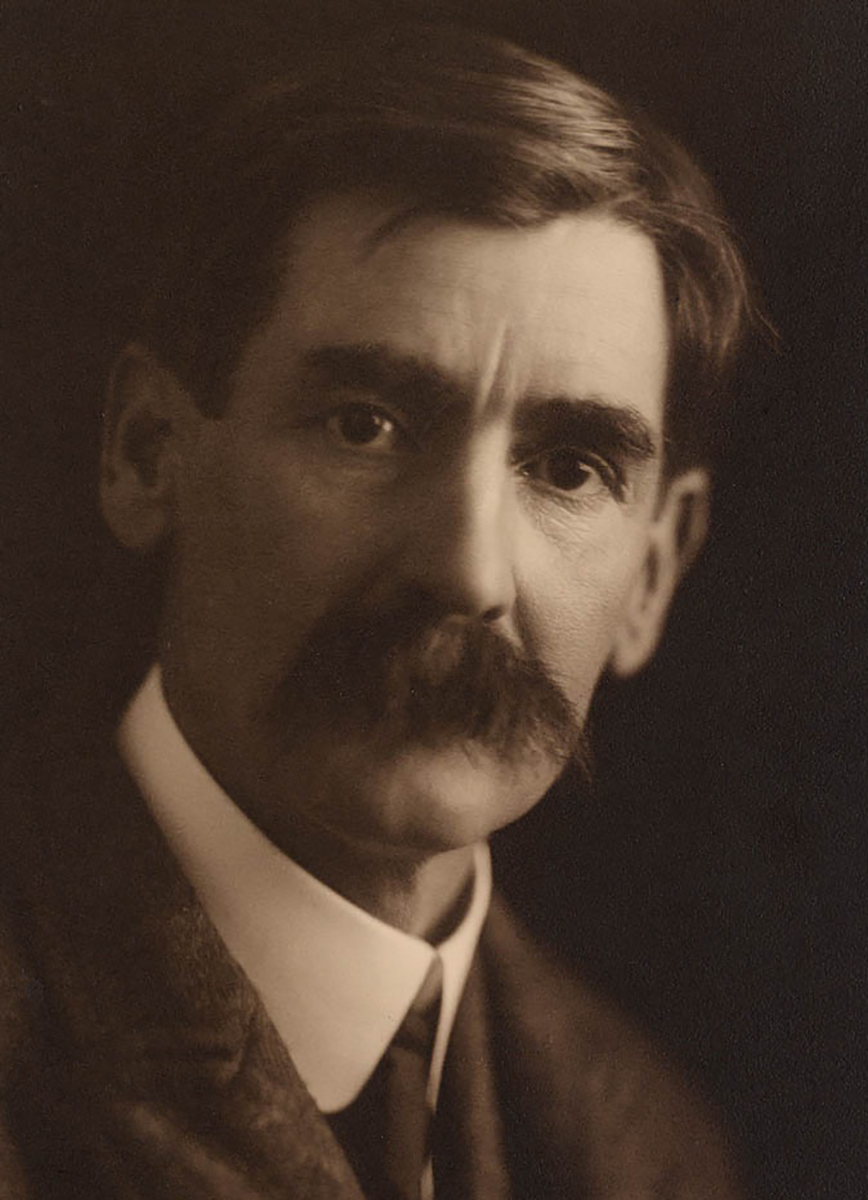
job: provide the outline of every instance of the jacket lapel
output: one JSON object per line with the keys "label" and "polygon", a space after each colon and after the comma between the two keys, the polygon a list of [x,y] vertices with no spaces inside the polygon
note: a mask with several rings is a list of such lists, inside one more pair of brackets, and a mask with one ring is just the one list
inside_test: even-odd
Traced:
{"label": "jacket lapel", "polygon": [[[297,1196],[312,1200],[362,1200],[355,1177],[291,1061],[247,977],[228,954],[117,757],[103,748],[113,744],[113,724],[98,731],[103,750],[61,731],[52,742],[52,762],[28,799],[27,829],[19,855],[26,864],[20,878],[29,944],[46,987],[52,1027],[62,1033],[32,1067],[44,1076],[33,1127],[55,1124],[48,1153],[57,1172],[79,1172],[86,1161],[93,1178],[93,1195],[152,1198],[164,1194],[244,1200]],[[65,1145],[77,1162],[64,1163]]]}

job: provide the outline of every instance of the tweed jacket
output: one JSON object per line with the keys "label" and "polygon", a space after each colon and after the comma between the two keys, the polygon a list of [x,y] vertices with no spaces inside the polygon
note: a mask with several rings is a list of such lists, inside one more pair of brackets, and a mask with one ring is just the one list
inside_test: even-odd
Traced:
{"label": "tweed jacket", "polygon": [[[350,1166],[302,1082],[253,988],[214,930],[112,747],[116,709],[99,721],[67,720],[40,735],[38,755],[26,750],[11,760],[4,783],[0,858],[3,910],[0,928],[0,1198],[12,1200],[364,1200]],[[603,1000],[549,961],[495,896],[459,1014],[444,1078],[443,1120],[463,1137],[464,1153],[438,1173],[438,1200],[731,1200],[738,1195],[721,1138],[696,1097],[653,1047]]]}

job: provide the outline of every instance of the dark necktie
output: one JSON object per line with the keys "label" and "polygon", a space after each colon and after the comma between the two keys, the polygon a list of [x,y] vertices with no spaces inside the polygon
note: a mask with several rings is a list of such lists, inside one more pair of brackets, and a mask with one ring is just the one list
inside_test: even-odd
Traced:
{"label": "dark necktie", "polygon": [[439,957],[435,957],[415,1000],[378,1066],[358,1097],[346,1108],[327,1117],[357,1175],[365,1195],[371,1200],[419,1200],[422,1180],[430,1162],[432,1113],[427,1096],[431,1059],[439,1015],[442,986],[442,965]]}

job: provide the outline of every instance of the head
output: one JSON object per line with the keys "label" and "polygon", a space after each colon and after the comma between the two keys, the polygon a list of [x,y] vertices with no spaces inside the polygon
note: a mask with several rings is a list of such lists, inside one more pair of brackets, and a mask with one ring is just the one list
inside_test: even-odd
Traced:
{"label": "head", "polygon": [[701,445],[744,319],[745,277],[708,185],[681,149],[571,72],[493,39],[446,27],[405,26],[334,49],[236,103],[200,142],[133,341],[116,365],[106,423],[102,505],[116,537],[133,549],[167,552],[161,654],[169,701],[195,750],[251,817],[288,849],[332,842],[375,856],[427,855],[473,842],[528,810],[582,748],[582,727],[600,675],[640,670],[655,651],[676,586],[703,539],[709,493]]}

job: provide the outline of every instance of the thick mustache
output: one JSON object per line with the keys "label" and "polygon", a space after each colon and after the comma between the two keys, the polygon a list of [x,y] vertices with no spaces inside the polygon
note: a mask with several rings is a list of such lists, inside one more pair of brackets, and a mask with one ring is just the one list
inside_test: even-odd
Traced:
{"label": "thick mustache", "polygon": [[567,698],[539,661],[522,652],[484,622],[455,618],[432,622],[411,608],[381,614],[347,607],[329,614],[318,623],[286,675],[275,701],[274,715],[288,728],[302,732],[306,726],[341,725],[347,719],[371,732],[372,736],[399,744],[409,739],[434,747],[453,740],[474,741],[509,761],[536,750],[565,763],[575,752],[581,740],[580,725]]}

